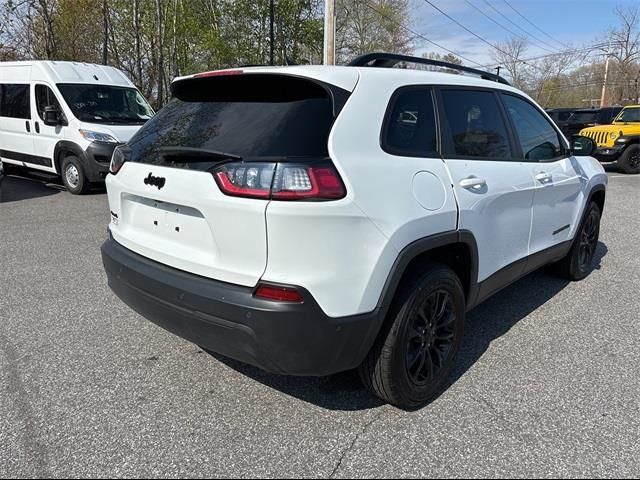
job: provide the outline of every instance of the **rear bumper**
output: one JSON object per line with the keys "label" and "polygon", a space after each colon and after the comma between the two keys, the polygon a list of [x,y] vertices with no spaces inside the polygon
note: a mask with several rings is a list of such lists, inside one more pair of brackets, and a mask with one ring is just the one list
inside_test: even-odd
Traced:
{"label": "rear bumper", "polygon": [[616,161],[620,156],[624,150],[625,145],[621,146],[607,147],[599,147],[594,155],[597,160],[604,163]]}
{"label": "rear bumper", "polygon": [[301,288],[305,302],[298,304],[271,302],[258,299],[253,296],[253,289],[212,280],[177,270],[147,259],[125,248],[110,238],[102,245],[102,256],[110,287],[120,299],[140,314],[165,329],[202,347],[225,356],[253,365],[273,373],[306,376],[318,376],[331,374],[357,367],[365,357],[375,335],[371,325],[379,325],[374,320],[379,311],[351,317],[333,318],[326,316],[310,294]]}

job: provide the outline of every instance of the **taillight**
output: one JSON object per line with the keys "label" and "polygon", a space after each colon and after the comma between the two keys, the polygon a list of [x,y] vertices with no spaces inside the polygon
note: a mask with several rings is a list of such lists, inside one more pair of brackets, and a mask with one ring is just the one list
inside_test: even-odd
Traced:
{"label": "taillight", "polygon": [[271,195],[271,187],[276,164],[270,163],[255,163],[247,164],[238,162],[224,164],[214,170],[214,177],[220,189],[227,195],[252,198],[269,199]]}
{"label": "taillight", "polygon": [[303,303],[304,300],[300,292],[294,287],[281,286],[266,284],[259,284],[255,291],[254,296],[263,299],[273,301],[296,303]]}
{"label": "taillight", "polygon": [[112,155],[110,166],[109,170],[111,174],[116,175],[119,171],[123,165],[129,158],[129,151],[127,147],[121,146],[117,146]]}
{"label": "taillight", "polygon": [[323,161],[317,164],[262,163],[252,162],[248,163],[238,162],[228,163],[217,168],[213,171],[214,177],[220,189],[227,195],[254,198],[281,200],[334,200],[342,198],[346,195],[346,189],[336,169],[330,162]]}

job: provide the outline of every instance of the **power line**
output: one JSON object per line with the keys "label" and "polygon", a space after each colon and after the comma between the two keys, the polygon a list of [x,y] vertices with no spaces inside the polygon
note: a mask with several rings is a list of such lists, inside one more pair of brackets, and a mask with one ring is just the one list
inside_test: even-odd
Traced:
{"label": "power line", "polygon": [[490,46],[497,51],[509,57],[517,63],[521,63],[543,72],[546,73],[546,70],[534,64],[530,64],[525,61],[521,60],[515,56],[501,48],[490,42],[483,37],[474,32],[435,5],[429,0],[423,0],[428,4],[443,15],[456,24],[472,35],[480,40],[484,43]]}
{"label": "power line", "polygon": [[[556,53],[542,55],[524,58],[519,61],[526,63],[535,60],[557,56],[561,56],[566,54],[577,53],[583,53],[588,52],[599,49],[607,45],[607,43],[601,43],[585,47],[569,49],[569,50],[560,51]],[[483,68],[487,68],[494,67],[502,63],[493,63],[489,64],[483,65]]]}
{"label": "power line", "polygon": [[471,30],[458,21],[435,5],[429,0],[423,0],[428,4],[443,15],[456,24],[475,37],[496,50],[512,58],[517,59],[507,52],[502,49]]}
{"label": "power line", "polygon": [[392,22],[397,26],[402,28],[406,31],[411,33],[416,37],[420,38],[429,43],[468,62],[477,66],[481,66],[481,64],[462,55],[434,41],[397,21],[396,21],[391,17],[370,4],[366,1],[363,1],[363,4],[382,17]]}
{"label": "power line", "polygon": [[475,5],[468,0],[465,0],[466,3],[495,24],[497,25],[512,35],[523,40],[526,40],[526,37],[522,37],[522,36],[514,32],[500,23],[492,17],[485,13],[485,12]]}
{"label": "power line", "polygon": [[[530,32],[511,20],[510,18],[505,15],[487,0],[483,0],[486,5],[487,5],[494,11],[499,15],[517,28],[525,33],[529,37],[544,45],[548,46],[552,49],[551,51],[558,51],[558,48],[541,39],[534,35]],[[543,50],[549,51],[548,49],[543,48]]]}
{"label": "power line", "polygon": [[566,45],[556,39],[541,29],[521,13],[515,8],[514,8],[510,2],[506,0],[503,0],[506,5],[518,15],[522,18],[533,27],[541,33],[560,45],[566,48]]}

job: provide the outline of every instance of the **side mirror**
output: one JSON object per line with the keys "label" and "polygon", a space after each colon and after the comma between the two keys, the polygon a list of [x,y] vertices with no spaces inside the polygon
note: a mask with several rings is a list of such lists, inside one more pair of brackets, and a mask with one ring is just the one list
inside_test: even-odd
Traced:
{"label": "side mirror", "polygon": [[588,137],[579,135],[574,135],[572,138],[572,142],[571,151],[573,155],[580,156],[591,156],[596,153],[597,149],[597,145],[594,140]]}
{"label": "side mirror", "polygon": [[44,123],[49,126],[57,126],[61,124],[61,111],[57,107],[49,105],[44,108]]}

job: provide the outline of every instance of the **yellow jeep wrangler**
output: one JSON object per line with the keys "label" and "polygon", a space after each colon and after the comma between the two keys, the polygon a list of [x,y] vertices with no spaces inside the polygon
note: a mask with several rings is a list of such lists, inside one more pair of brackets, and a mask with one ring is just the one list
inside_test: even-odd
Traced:
{"label": "yellow jeep wrangler", "polygon": [[586,128],[580,131],[580,135],[589,137],[596,142],[598,149],[593,156],[602,162],[617,162],[619,166],[625,173],[636,174],[640,173],[640,105],[625,107],[613,121],[611,125],[602,125]]}

